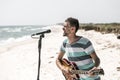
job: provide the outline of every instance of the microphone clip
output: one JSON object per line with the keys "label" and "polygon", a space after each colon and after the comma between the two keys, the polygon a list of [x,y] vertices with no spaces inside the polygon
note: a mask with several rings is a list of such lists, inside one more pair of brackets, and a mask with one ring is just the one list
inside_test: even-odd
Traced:
{"label": "microphone clip", "polygon": [[33,34],[32,33],[31,38],[35,39],[39,39],[40,37],[43,38],[45,37],[44,34],[38,35]]}

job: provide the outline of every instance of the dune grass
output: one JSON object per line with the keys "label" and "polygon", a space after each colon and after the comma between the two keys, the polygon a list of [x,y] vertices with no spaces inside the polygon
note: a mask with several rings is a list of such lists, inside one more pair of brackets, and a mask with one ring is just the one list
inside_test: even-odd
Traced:
{"label": "dune grass", "polygon": [[98,32],[105,33],[111,33],[120,34],[120,23],[102,23],[96,24],[90,23],[84,24],[85,23],[81,24],[80,25],[80,29],[91,30],[100,31]]}

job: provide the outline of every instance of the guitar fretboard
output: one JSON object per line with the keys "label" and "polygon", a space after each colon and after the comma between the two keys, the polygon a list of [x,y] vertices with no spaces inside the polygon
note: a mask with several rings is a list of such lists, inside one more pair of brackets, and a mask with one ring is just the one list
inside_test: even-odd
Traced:
{"label": "guitar fretboard", "polygon": [[88,72],[87,71],[77,70],[71,70],[71,73],[74,74],[88,74]]}
{"label": "guitar fretboard", "polygon": [[[88,74],[88,71],[78,70],[71,70],[71,73],[74,74]],[[95,75],[103,75],[104,73],[102,69],[98,70],[94,70],[93,73]]]}

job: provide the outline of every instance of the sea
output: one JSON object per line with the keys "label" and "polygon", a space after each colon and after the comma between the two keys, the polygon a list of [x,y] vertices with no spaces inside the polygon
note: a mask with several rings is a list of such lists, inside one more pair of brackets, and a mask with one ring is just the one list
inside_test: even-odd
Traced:
{"label": "sea", "polygon": [[48,28],[48,26],[46,25],[18,25],[16,26],[0,26],[0,45],[4,45],[9,43],[14,42],[25,40],[31,37],[31,35],[42,31]]}

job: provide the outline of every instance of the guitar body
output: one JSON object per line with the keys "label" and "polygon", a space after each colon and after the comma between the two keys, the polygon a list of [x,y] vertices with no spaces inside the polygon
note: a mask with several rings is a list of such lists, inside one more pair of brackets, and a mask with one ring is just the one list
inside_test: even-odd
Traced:
{"label": "guitar body", "polygon": [[[64,58],[62,61],[62,63],[66,69],[71,70],[77,70],[78,69],[76,65],[76,64],[70,62],[66,59]],[[74,74],[70,73],[62,72],[66,80],[76,80],[80,77],[79,76],[78,74]]]}

